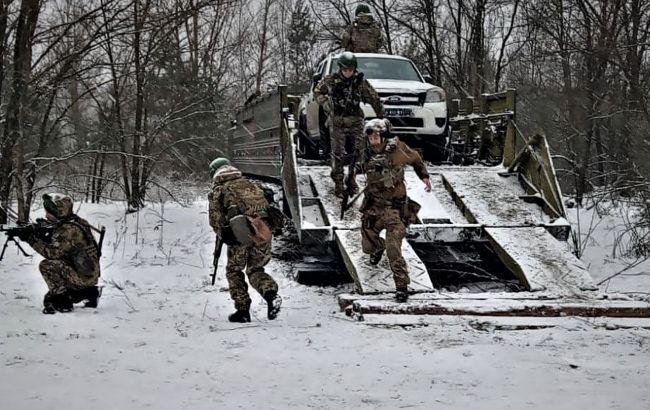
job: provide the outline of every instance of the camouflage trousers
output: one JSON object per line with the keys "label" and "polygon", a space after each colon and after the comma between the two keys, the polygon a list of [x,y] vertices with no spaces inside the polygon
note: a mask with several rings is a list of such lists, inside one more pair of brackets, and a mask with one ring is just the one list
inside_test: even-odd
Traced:
{"label": "camouflage trousers", "polygon": [[247,289],[249,289],[243,272],[245,268],[251,286],[262,296],[269,291],[273,291],[277,292],[278,286],[271,276],[264,271],[264,266],[267,265],[271,258],[271,240],[268,243],[262,246],[251,245],[247,246],[229,246],[227,250],[228,259],[226,269],[226,276],[228,281],[230,294],[237,310],[249,310],[251,302]]}
{"label": "camouflage trousers", "polygon": [[[359,161],[358,157],[365,147],[365,138],[363,134],[363,118],[355,116],[349,116],[345,117],[334,117],[330,130],[331,148],[331,176],[336,185],[343,185],[344,174],[343,168],[346,160],[356,154]],[[349,172],[354,173],[354,169],[349,169]]]}
{"label": "camouflage trousers", "polygon": [[[397,289],[405,289],[410,282],[408,272],[408,267],[405,260],[402,255],[402,242],[406,234],[406,227],[401,219],[399,210],[391,208],[385,208],[373,207],[363,212],[362,217],[362,249],[364,253],[371,254],[381,250],[385,250]],[[380,232],[386,228],[386,240],[380,237]]]}
{"label": "camouflage trousers", "polygon": [[61,260],[43,259],[39,265],[39,270],[48,287],[50,293],[54,295],[61,294],[71,290],[77,290],[92,286],[96,286],[98,281],[99,276],[96,272],[89,275],[83,275],[77,272],[68,264]]}

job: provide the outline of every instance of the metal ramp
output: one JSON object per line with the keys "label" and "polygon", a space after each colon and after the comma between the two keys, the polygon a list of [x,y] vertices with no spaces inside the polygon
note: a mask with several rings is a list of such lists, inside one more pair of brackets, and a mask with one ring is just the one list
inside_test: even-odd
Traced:
{"label": "metal ramp", "polygon": [[525,201],[529,198],[515,176],[504,176],[502,167],[484,168],[473,168],[440,170],[443,182],[457,206],[463,213],[469,223],[481,225],[484,229],[485,235],[502,261],[529,291],[547,291],[560,295],[576,295],[586,290],[596,289],[584,264],[573,255],[565,244],[557,240],[550,232],[565,239],[570,228],[566,219],[552,220],[537,204]]}
{"label": "metal ramp", "polygon": [[[407,171],[405,177],[409,196],[424,206],[419,215],[424,224],[409,226],[409,236],[421,235],[429,241],[435,237],[450,241],[460,241],[464,239],[481,240],[489,242],[501,260],[529,291],[545,291],[553,295],[577,295],[584,291],[595,288],[584,265],[574,256],[548,230],[562,231],[569,228],[567,221],[553,221],[537,204],[525,202],[526,194],[515,177],[502,176],[503,167],[429,167],[434,188],[432,193],[424,192],[422,184],[412,170]],[[312,195],[302,197],[302,202],[318,201],[317,207],[323,213],[316,218],[323,225],[312,229],[328,232],[320,234],[322,238],[330,238],[336,241],[346,267],[356,283],[357,291],[362,294],[388,292],[394,291],[394,283],[386,257],[376,266],[370,265],[361,250],[359,199],[341,220],[340,215],[341,200],[333,195],[334,185],[329,175],[330,168],[326,166],[305,166],[299,168],[301,185],[309,187]],[[435,291],[424,264],[408,242],[404,240],[402,252],[410,268],[411,290],[420,292]],[[305,220],[302,229],[309,231],[311,223]],[[364,176],[358,176],[360,187],[365,183]],[[313,218],[313,215],[305,213],[302,218]]]}
{"label": "metal ramp", "polygon": [[[368,263],[368,256],[361,251],[361,237],[360,226],[361,216],[359,209],[362,198],[358,199],[341,220],[340,215],[341,200],[333,195],[334,185],[330,175],[330,168],[325,166],[310,166],[298,168],[303,184],[308,184],[315,191],[315,195],[319,200],[325,215],[323,217],[331,228],[345,265],[348,271],[354,280],[358,292],[362,294],[390,292],[394,291],[395,287],[387,258],[383,257],[378,266],[373,266]],[[416,292],[435,291],[425,266],[408,242],[404,241],[402,245],[402,253],[409,267],[409,275],[411,279],[410,290]],[[362,187],[365,183],[365,176],[358,176],[358,182]]]}

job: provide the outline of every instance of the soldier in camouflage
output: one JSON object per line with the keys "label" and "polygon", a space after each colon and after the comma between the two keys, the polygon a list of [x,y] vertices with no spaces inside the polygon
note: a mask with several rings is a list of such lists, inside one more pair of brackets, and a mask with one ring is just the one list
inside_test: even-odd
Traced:
{"label": "soldier in camouflage", "polygon": [[[364,79],[363,73],[357,71],[357,61],[355,55],[349,52],[343,52],[338,59],[339,71],[322,79],[314,90],[315,99],[323,108],[325,112],[329,116],[331,143],[331,176],[335,184],[335,195],[341,197],[343,193],[344,166],[344,154],[347,140],[354,150],[353,155],[356,159],[365,146],[365,139],[363,135],[363,125],[364,113],[360,106],[361,101],[370,104],[379,118],[384,117],[384,109],[377,93],[368,81]],[[351,185],[345,188],[355,193],[358,189],[354,177],[347,179]],[[350,175],[354,176],[354,167],[350,167],[349,171]]]}
{"label": "soldier in camouflage", "polygon": [[[374,119],[367,122],[364,129],[369,142],[359,169],[367,174],[367,185],[361,207],[362,217],[362,246],[363,252],[370,255],[370,263],[374,265],[378,264],[385,249],[396,286],[396,300],[403,303],[408,299],[407,287],[410,282],[407,265],[402,255],[401,246],[409,224],[417,221],[417,213],[420,208],[419,204],[407,197],[404,175],[405,165],[411,165],[420,179],[424,182],[426,192],[431,192],[431,185],[427,169],[419,154],[396,137],[392,137],[390,123],[384,119]],[[386,241],[380,237],[380,232],[386,229]]]}
{"label": "soldier in camouflage", "polygon": [[341,45],[344,50],[356,53],[378,53],[384,44],[384,40],[381,27],[374,19],[367,4],[359,4],[355,10],[355,19],[341,36]]}
{"label": "soldier in camouflage", "polygon": [[20,239],[28,243],[34,250],[45,258],[39,265],[39,269],[49,289],[44,298],[43,305],[43,313],[48,314],[71,311],[74,303],[86,301],[84,307],[96,308],[100,294],[97,284],[100,273],[99,256],[100,252],[98,244],[93,236],[91,225],[84,219],[73,213],[73,201],[68,195],[52,193],[43,195],[43,202],[47,219],[41,220],[29,230],[24,231],[19,235]]}
{"label": "soldier in camouflage", "polygon": [[[251,322],[250,311],[251,300],[247,290],[248,286],[245,280],[244,268],[251,286],[267,301],[267,317],[271,320],[275,319],[279,313],[282,300],[278,294],[278,284],[265,272],[264,267],[270,261],[272,236],[267,225],[273,225],[269,220],[269,204],[261,187],[256,183],[242,176],[241,172],[230,164],[226,158],[217,158],[210,165],[210,174],[213,180],[212,190],[209,194],[209,222],[211,226],[227,246],[227,259],[226,276],[228,281],[230,294],[234,302],[236,311],[229,316],[230,322]],[[241,233],[233,232],[232,221],[238,216],[241,220],[242,215],[252,222],[250,231],[251,241],[242,240]]]}

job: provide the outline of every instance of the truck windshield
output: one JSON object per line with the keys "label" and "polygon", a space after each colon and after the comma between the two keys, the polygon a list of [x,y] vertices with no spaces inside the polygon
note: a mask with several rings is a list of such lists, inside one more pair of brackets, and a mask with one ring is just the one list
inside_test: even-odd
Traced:
{"label": "truck windshield", "polygon": [[[421,78],[411,62],[407,60],[384,58],[358,57],[358,71],[363,72],[366,78],[373,79],[387,79],[396,80],[415,81],[422,82]],[[331,69],[331,74],[338,70],[337,59],[332,59]]]}

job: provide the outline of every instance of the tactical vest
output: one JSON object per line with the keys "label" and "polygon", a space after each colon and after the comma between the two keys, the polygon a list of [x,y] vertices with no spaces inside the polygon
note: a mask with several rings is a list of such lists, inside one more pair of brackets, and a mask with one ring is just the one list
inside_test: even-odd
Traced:
{"label": "tactical vest", "polygon": [[[261,188],[256,184],[244,178],[238,178],[234,180],[225,182],[222,186],[220,197],[221,204],[226,211],[229,227],[236,241],[236,245],[242,245],[247,246],[252,244],[261,245],[266,243],[270,240],[272,235],[267,222],[269,205]],[[235,243],[225,242],[230,245],[235,245]]]}
{"label": "tactical vest", "polygon": [[332,90],[331,95],[333,114],[336,116],[363,116],[360,106],[361,98],[360,86],[363,80],[363,76],[361,73],[357,73],[353,78],[349,79],[337,78]]}
{"label": "tactical vest", "polygon": [[371,192],[385,192],[393,188],[398,183],[404,180],[404,166],[394,166],[389,156],[386,152],[381,152],[383,153],[371,155],[367,163],[367,183]]}
{"label": "tactical vest", "polygon": [[92,275],[95,271],[99,272],[99,258],[101,255],[101,251],[98,244],[93,235],[90,227],[86,221],[73,214],[70,218],[65,219],[59,222],[61,225],[66,224],[72,225],[80,229],[87,243],[84,246],[73,249],[67,257],[68,261],[80,275]]}
{"label": "tactical vest", "polygon": [[[221,196],[222,194],[221,203],[230,218],[238,214],[249,216],[254,216],[267,217],[268,203],[261,188],[256,184],[244,178],[238,178],[231,181],[227,181],[222,185]],[[231,208],[236,207],[236,210]]]}
{"label": "tactical vest", "polygon": [[378,27],[372,22],[354,22],[350,35],[353,52],[358,53],[374,53],[378,52],[376,41],[378,35]]}

